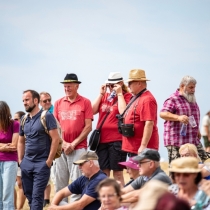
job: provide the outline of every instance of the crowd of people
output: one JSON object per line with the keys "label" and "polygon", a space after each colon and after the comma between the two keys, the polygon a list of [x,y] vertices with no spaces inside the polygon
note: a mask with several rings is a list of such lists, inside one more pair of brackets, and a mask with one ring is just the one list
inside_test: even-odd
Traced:
{"label": "crowd of people", "polygon": [[[0,100],[0,209],[7,210],[22,210],[26,198],[31,210],[40,210],[47,205],[49,210],[81,210],[124,210],[128,209],[149,210],[168,209],[166,210],[210,209],[210,168],[204,162],[209,158],[210,144],[210,111],[203,119],[201,133],[199,129],[200,111],[195,96],[196,80],[190,76],[183,77],[176,92],[166,99],[160,112],[160,117],[165,120],[164,125],[164,145],[168,150],[169,170],[169,175],[160,168],[159,137],[157,125],[158,113],[156,99],[147,88],[148,79],[144,70],[140,69],[131,69],[125,83],[120,72],[111,72],[105,82],[99,89],[99,94],[93,102],[78,93],[79,86],[81,82],[75,73],[67,74],[62,82],[64,88],[65,96],[57,100],[53,107],[51,94],[47,92],[38,93],[34,90],[24,90],[22,98],[25,112],[19,111],[12,117],[8,104]],[[95,114],[99,114],[96,129],[100,129],[100,138],[95,151],[89,151],[87,136],[93,130],[92,123]],[[125,168],[130,178],[129,182],[125,183],[123,171]],[[55,194],[50,202],[51,183],[53,183]],[[204,140],[204,148],[201,142],[201,135]],[[62,141],[62,147],[60,153],[58,149]],[[17,194],[15,188],[16,182],[18,186]],[[110,178],[111,170],[114,178]]]}

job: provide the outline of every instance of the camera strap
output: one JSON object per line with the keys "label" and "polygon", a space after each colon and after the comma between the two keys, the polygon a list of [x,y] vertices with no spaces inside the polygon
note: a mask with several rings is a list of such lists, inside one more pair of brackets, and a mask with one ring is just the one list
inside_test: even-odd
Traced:
{"label": "camera strap", "polygon": [[117,100],[112,104],[114,105],[110,106],[108,111],[107,112],[100,125],[98,129],[98,130],[102,130],[101,129],[104,123],[110,112],[110,108],[115,105],[114,104],[116,104],[118,100]]}
{"label": "camera strap", "polygon": [[138,93],[135,97],[133,97],[126,107],[124,111],[121,115],[121,117],[123,117],[125,113],[130,107],[134,101],[142,95],[147,89],[146,88],[144,89]]}

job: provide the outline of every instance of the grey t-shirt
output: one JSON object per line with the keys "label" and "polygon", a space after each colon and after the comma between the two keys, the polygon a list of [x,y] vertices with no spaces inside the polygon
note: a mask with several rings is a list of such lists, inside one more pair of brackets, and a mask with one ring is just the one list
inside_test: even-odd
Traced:
{"label": "grey t-shirt", "polygon": [[172,183],[171,179],[166,174],[159,166],[152,175],[152,176],[148,178],[149,177],[144,176],[140,176],[131,183],[131,186],[136,190],[141,188],[147,181],[152,180],[158,180],[163,182],[169,185],[173,184]]}

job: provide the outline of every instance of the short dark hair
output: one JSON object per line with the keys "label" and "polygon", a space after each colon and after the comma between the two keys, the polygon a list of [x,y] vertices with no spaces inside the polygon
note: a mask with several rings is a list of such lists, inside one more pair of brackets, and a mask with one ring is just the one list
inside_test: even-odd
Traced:
{"label": "short dark hair", "polygon": [[[195,179],[195,183],[196,185],[199,184],[202,179],[202,175],[200,171],[197,175],[197,177]],[[175,181],[175,172],[171,172],[171,177],[173,181],[174,183]]]}
{"label": "short dark hair", "polygon": [[121,197],[121,188],[118,182],[115,180],[111,178],[107,178],[103,180],[97,185],[96,190],[96,192],[99,194],[100,189],[103,187],[112,186],[114,189],[117,195],[120,199],[120,201],[122,200]]}
{"label": "short dark hair", "polygon": [[39,93],[34,90],[29,89],[24,91],[23,90],[23,94],[27,92],[29,92],[33,95],[32,96],[33,99],[37,98],[38,100],[38,104],[40,101],[40,97]]}
{"label": "short dark hair", "polygon": [[25,112],[21,111],[17,111],[19,112],[14,113],[18,115],[21,120],[21,118],[24,114],[25,116]]}

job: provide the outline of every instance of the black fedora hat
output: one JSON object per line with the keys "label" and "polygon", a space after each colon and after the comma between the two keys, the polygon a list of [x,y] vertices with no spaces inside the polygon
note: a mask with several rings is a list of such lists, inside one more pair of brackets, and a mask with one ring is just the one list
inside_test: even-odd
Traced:
{"label": "black fedora hat", "polygon": [[72,73],[69,74],[66,74],[66,75],[63,82],[61,82],[62,84],[67,83],[76,83],[80,84],[82,82],[78,81],[78,78],[76,74]]}

